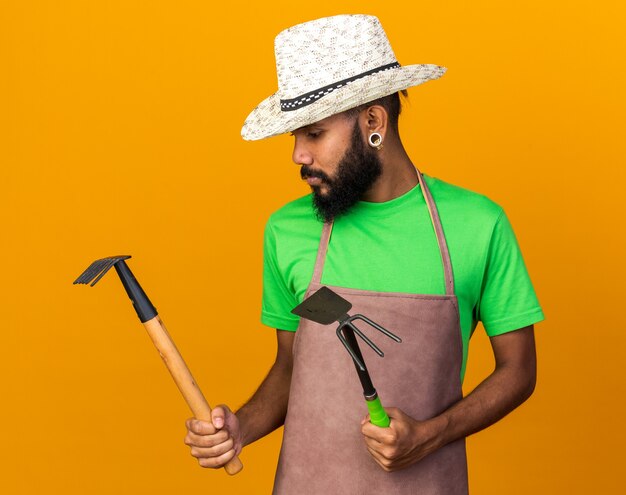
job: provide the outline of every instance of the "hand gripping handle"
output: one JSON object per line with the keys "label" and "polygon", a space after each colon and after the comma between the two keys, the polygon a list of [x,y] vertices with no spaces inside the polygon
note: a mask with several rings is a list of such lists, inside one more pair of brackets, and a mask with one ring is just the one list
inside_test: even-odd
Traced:
{"label": "hand gripping handle", "polygon": [[374,425],[385,428],[390,426],[390,420],[388,416],[381,403],[380,398],[376,395],[373,399],[366,398],[366,403],[369,411],[370,417],[370,422]]}
{"label": "hand gripping handle", "polygon": [[[211,422],[211,409],[202,392],[196,383],[190,371],[179,352],[159,316],[158,315],[153,318],[143,323],[149,335],[185,400],[196,418],[205,421]],[[237,455],[223,467],[229,475],[233,475],[239,472],[243,468],[242,464]]]}

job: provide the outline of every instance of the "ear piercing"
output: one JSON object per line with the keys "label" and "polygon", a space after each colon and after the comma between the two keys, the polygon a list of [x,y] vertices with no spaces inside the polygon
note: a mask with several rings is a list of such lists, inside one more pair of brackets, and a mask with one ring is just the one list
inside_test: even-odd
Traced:
{"label": "ear piercing", "polygon": [[369,134],[368,141],[369,145],[379,151],[383,148],[383,138],[381,134],[377,132],[376,132]]}

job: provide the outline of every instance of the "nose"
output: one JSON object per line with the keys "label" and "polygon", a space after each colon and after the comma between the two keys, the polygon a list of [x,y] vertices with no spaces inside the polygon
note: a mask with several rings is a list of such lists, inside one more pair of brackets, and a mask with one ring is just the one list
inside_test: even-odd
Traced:
{"label": "nose", "polygon": [[293,151],[292,156],[293,162],[297,165],[310,165],[313,163],[313,159],[312,155],[310,151],[303,141],[297,136],[295,138]]}

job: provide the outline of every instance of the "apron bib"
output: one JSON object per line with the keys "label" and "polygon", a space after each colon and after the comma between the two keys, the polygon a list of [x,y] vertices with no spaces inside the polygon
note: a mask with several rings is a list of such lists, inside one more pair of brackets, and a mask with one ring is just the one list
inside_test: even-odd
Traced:
{"label": "apron bib", "polygon": [[[274,486],[274,495],[362,495],[373,494],[466,495],[468,491],[465,439],[460,439],[445,446],[405,469],[390,473],[384,471],[368,453],[359,422],[368,412],[353,361],[335,334],[336,325],[324,326],[302,318],[294,340],[294,360],[289,400],[282,445]],[[462,346],[459,314],[449,253],[435,203],[419,170],[418,176],[441,251],[446,287],[446,295],[427,295],[370,291],[327,286],[354,305],[350,314],[364,314],[400,337],[403,343],[393,342],[367,326],[361,327],[386,353],[382,360],[366,345],[360,344],[361,351],[383,406],[397,407],[416,420],[426,420],[439,414],[462,398],[461,382]],[[333,224],[324,224],[313,276],[305,297],[318,290]]]}

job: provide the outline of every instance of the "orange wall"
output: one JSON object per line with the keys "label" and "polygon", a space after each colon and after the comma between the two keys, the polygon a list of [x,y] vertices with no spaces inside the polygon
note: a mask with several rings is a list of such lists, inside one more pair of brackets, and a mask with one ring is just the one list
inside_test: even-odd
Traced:
{"label": "orange wall", "polygon": [[[242,404],[263,378],[273,358],[275,335],[259,323],[263,225],[271,211],[307,191],[290,160],[291,139],[285,136],[254,143],[242,142],[238,132],[249,111],[276,88],[272,39],[283,27],[335,13],[374,13],[381,18],[401,63],[436,63],[449,68],[444,78],[411,90],[401,129],[412,158],[426,173],[484,194],[504,206],[515,228],[547,320],[537,326],[539,381],[533,398],[499,424],[468,439],[471,488],[477,494],[618,493],[623,453],[625,327],[622,315],[625,243],[622,200],[624,178],[624,8],[621,2],[548,2],[537,0],[514,4],[493,1],[392,3],[365,1],[332,2],[332,8],[284,1],[211,5],[207,2],[68,1],[4,1],[0,8],[0,241],[3,265],[0,304],[2,320],[0,492],[20,494],[221,492],[269,494],[280,441],[278,432],[243,451],[244,472],[233,478],[198,468],[182,441],[188,411],[133,312],[115,275],[106,276],[94,289],[70,284],[94,258],[131,253],[130,265],[153,300],[211,403]],[[470,390],[493,367],[487,338],[479,328],[471,345],[466,389]]]}

